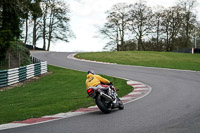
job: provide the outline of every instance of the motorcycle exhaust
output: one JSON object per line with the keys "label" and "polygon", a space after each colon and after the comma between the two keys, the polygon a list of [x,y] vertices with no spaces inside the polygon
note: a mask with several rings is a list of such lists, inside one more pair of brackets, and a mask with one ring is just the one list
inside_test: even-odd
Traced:
{"label": "motorcycle exhaust", "polygon": [[100,95],[106,99],[108,101],[113,101],[111,97],[102,92],[100,92]]}

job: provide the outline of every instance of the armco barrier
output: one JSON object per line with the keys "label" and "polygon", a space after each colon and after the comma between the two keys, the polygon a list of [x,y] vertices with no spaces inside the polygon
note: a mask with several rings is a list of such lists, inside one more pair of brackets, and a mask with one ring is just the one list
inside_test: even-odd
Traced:
{"label": "armco barrier", "polygon": [[20,82],[38,75],[43,74],[47,72],[47,61],[43,61],[45,62],[40,62],[17,68],[10,69],[6,70],[0,71],[0,87],[4,87],[9,85],[13,85],[12,84]]}

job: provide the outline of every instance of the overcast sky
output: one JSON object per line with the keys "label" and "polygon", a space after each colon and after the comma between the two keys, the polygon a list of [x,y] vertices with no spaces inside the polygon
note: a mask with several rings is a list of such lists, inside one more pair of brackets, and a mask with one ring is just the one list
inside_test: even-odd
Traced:
{"label": "overcast sky", "polygon": [[[64,0],[69,3],[71,12],[71,19],[70,24],[72,29],[76,36],[76,38],[72,40],[68,43],[61,42],[59,41],[52,45],[50,51],[74,52],[87,51],[102,51],[104,46],[106,45],[106,41],[100,38],[96,38],[94,37],[98,35],[97,30],[97,28],[95,28],[95,25],[101,26],[105,23],[106,19],[106,14],[104,13],[108,10],[110,10],[113,5],[118,3],[121,2],[130,3],[134,3],[137,1],[135,0]],[[167,7],[172,6],[176,4],[176,0],[146,0],[148,5],[152,7],[155,7],[159,5],[162,6]],[[200,0],[196,0],[199,2],[200,4]]]}

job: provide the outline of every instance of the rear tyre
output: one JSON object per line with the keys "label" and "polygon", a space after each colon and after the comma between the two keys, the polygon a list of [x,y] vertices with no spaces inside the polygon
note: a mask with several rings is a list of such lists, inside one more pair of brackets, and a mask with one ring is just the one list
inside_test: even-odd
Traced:
{"label": "rear tyre", "polygon": [[98,96],[95,100],[96,103],[98,107],[103,113],[107,114],[111,112],[111,104],[110,103],[106,103],[106,100],[100,96]]}

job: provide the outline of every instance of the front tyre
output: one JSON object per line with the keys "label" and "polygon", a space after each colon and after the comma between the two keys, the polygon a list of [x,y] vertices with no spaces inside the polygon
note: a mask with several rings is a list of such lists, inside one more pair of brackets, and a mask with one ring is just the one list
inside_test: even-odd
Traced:
{"label": "front tyre", "polygon": [[119,110],[123,110],[124,109],[124,105],[122,101],[118,98],[118,101],[119,105],[118,106]]}
{"label": "front tyre", "polygon": [[95,100],[96,103],[98,107],[103,113],[107,114],[111,112],[111,104],[110,103],[106,103],[106,100],[102,97],[99,95]]}

